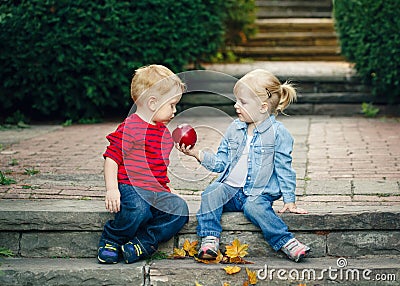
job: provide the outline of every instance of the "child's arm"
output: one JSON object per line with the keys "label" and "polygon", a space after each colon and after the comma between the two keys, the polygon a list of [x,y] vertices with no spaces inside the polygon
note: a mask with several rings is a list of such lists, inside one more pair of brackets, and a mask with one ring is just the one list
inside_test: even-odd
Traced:
{"label": "child's arm", "polygon": [[192,157],[196,158],[197,161],[201,163],[201,162],[203,158],[202,152],[199,151],[196,147],[186,146],[183,143],[180,147],[179,144],[175,143],[175,147],[180,151],[186,155],[192,156]]}
{"label": "child's arm", "polygon": [[117,178],[118,172],[118,165],[115,161],[106,156],[104,166],[104,176],[106,188],[106,192],[105,205],[106,209],[112,213],[116,213],[120,211],[120,193],[118,187],[118,182]]}
{"label": "child's arm", "polygon": [[199,163],[207,169],[212,172],[220,173],[224,170],[228,161],[228,149],[225,137],[221,142],[221,143],[216,154],[209,152],[203,152],[197,149],[196,147],[186,146],[183,143],[181,147],[177,144],[175,144],[177,149],[185,154],[196,158]]}
{"label": "child's arm", "polygon": [[284,202],[284,205],[282,209],[277,212],[282,213],[288,210],[293,213],[303,214],[307,214],[309,212],[306,210],[301,208],[297,208],[295,201],[296,178],[296,174],[292,167],[292,156],[291,156],[293,144],[293,138],[283,125],[279,127],[276,133],[275,142],[275,161],[274,163],[275,169],[281,190]]}

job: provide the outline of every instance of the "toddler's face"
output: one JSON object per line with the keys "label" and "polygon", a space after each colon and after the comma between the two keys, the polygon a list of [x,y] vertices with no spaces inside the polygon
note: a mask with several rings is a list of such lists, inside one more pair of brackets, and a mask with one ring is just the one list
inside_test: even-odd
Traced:
{"label": "toddler's face", "polygon": [[176,112],[176,106],[179,102],[182,96],[182,90],[176,86],[175,85],[172,89],[157,100],[156,109],[153,116],[153,121],[156,122],[162,122],[166,124],[167,123],[171,120],[172,120]]}
{"label": "toddler's face", "polygon": [[235,90],[235,94],[236,102],[234,107],[239,119],[240,120],[247,123],[251,123],[258,122],[264,119],[263,113],[261,111],[262,107],[262,103],[258,96],[248,87],[244,84],[239,82],[237,87]]}

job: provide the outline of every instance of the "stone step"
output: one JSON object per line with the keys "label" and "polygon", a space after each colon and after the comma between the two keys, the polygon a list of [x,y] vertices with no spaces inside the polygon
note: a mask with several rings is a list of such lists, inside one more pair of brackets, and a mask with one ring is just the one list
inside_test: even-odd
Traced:
{"label": "stone step", "polygon": [[306,61],[312,60],[329,61],[339,61],[344,59],[340,54],[340,48],[337,46],[305,46],[301,47],[273,46],[250,47],[246,46],[237,46],[232,49],[235,54],[241,57],[246,57],[262,61],[275,60]]}
{"label": "stone step", "polygon": [[293,9],[288,9],[284,10],[277,8],[279,9],[260,7],[256,12],[256,17],[260,19],[266,18],[270,19],[273,18],[297,18],[301,17],[304,18],[331,18],[332,16],[332,12],[330,11],[316,11]]}
{"label": "stone step", "polygon": [[238,79],[251,70],[261,68],[269,70],[273,73],[283,82],[287,80],[295,84],[298,92],[298,99],[296,103],[289,106],[286,113],[294,115],[339,115],[348,116],[361,114],[361,103],[366,102],[373,102],[377,104],[383,114],[396,114],[396,106],[391,107],[386,105],[384,98],[371,95],[370,88],[362,83],[349,63],[343,62],[320,62],[316,61],[310,62],[270,62],[256,62],[245,65],[237,64],[211,64],[205,65],[206,71],[194,71],[185,74],[185,81],[189,92],[184,95],[178,106],[180,111],[186,110],[194,107],[203,106],[215,107],[231,115],[235,115],[233,88]]}
{"label": "stone step", "polygon": [[334,21],[331,19],[327,19],[315,18],[317,19],[309,18],[292,18],[290,19],[257,19],[255,22],[259,33],[271,33],[288,32],[286,31],[295,32],[319,32],[317,31],[330,32],[335,31],[334,26]]}
{"label": "stone step", "polygon": [[[104,201],[36,200],[8,200],[2,202],[0,206],[0,246],[11,250],[20,257],[30,257],[34,258],[51,257],[94,258],[97,254],[97,245],[104,223],[113,216],[104,210]],[[397,206],[359,206],[343,207],[334,203],[327,203],[322,210],[320,204],[307,206],[310,213],[306,215],[282,214],[281,217],[300,240],[309,245],[313,249],[311,257],[342,256],[351,257],[359,257],[365,255],[389,255],[400,252],[400,211]],[[265,242],[259,229],[252,224],[240,213],[225,213],[222,218],[223,232],[221,238],[221,248],[230,243],[236,238],[243,242],[249,244],[249,256],[254,257],[270,257],[281,256],[272,250]],[[168,254],[172,253],[174,247],[181,247],[186,239],[194,241],[199,239],[196,234],[197,223],[194,214],[199,206],[199,200],[188,202],[192,213],[189,221],[176,237],[160,246],[160,250]]]}
{"label": "stone step", "polygon": [[254,3],[256,3],[257,11],[256,13],[258,18],[288,18],[293,17],[300,18],[298,17],[317,18],[327,18],[331,17],[332,11],[332,1],[324,0],[326,1],[321,1],[291,0],[287,1],[271,0],[258,0]]}
{"label": "stone step", "polygon": [[400,256],[376,256],[355,259],[340,257],[309,258],[300,263],[295,263],[281,257],[247,258],[254,264],[240,265],[242,271],[233,275],[228,275],[223,269],[227,264],[212,264],[208,265],[196,262],[192,259],[174,260],[158,260],[147,263],[141,262],[127,265],[123,263],[112,265],[98,265],[95,259],[34,259],[20,258],[12,259],[8,258],[3,260],[0,269],[0,285],[29,285],[33,286],[50,285],[116,285],[171,286],[182,285],[193,286],[196,282],[204,286],[222,285],[226,282],[233,286],[238,286],[248,279],[246,273],[246,268],[256,273],[258,277],[257,285],[334,285],[338,284],[363,286],[364,285],[398,285],[400,274]]}
{"label": "stone step", "polygon": [[296,47],[305,46],[329,46],[338,47],[338,41],[336,33],[332,31],[328,31],[326,32],[293,32],[271,33],[258,33],[253,37],[246,42],[246,46],[250,47],[255,46],[298,46]]}

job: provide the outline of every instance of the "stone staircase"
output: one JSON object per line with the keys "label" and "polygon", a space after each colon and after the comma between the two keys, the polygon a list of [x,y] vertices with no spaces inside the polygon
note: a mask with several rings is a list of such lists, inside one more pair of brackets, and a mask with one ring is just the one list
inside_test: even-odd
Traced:
{"label": "stone staircase", "polygon": [[[236,238],[249,245],[249,255],[245,257],[254,264],[242,265],[241,273],[234,275],[227,275],[223,269],[226,265],[206,265],[195,262],[193,259],[144,261],[128,265],[121,263],[114,265],[99,265],[96,260],[96,247],[104,222],[112,217],[106,212],[102,201],[68,200],[49,200],[41,201],[19,200],[4,200],[0,206],[0,245],[9,249],[18,255],[14,258],[3,258],[0,262],[0,285],[155,285],[194,285],[196,280],[202,285],[221,285],[225,282],[235,285],[241,285],[245,279],[245,267],[260,273],[257,285],[298,285],[303,282],[309,285],[327,285],[338,283],[346,285],[381,285],[375,284],[377,277],[384,277],[386,281],[384,285],[398,285],[395,279],[400,279],[400,211],[397,206],[355,206],[350,209],[344,209],[336,204],[328,205],[324,208],[309,208],[310,214],[304,215],[285,214],[281,216],[298,238],[312,247],[311,257],[299,264],[289,261],[280,254],[276,254],[263,240],[260,230],[245,219],[241,213],[227,213],[223,215],[223,232],[221,240],[222,248]],[[161,246],[160,250],[170,254],[174,247],[181,247],[185,239],[192,241],[199,239],[195,235],[196,219],[192,214],[189,222],[175,238]]]}
{"label": "stone staircase", "polygon": [[205,64],[206,71],[197,71],[185,72],[182,77],[186,82],[189,93],[185,94],[179,104],[179,111],[190,109],[194,107],[207,106],[220,109],[230,115],[235,115],[234,104],[233,88],[237,80],[250,71],[259,68],[269,70],[283,82],[287,80],[295,84],[298,94],[297,102],[290,105],[286,112],[291,115],[319,115],[346,116],[361,115],[361,103],[366,102],[373,102],[375,106],[380,107],[380,115],[399,115],[399,101],[390,107],[383,98],[371,96],[370,88],[362,83],[349,62],[319,62],[309,61],[295,62],[261,61],[245,64]]}
{"label": "stone staircase", "polygon": [[331,16],[332,12],[332,0],[317,1],[297,0],[282,1],[276,0],[256,0],[257,12],[257,19],[255,23],[259,31],[245,43],[232,49],[239,56],[245,58],[249,58],[260,61],[343,61],[344,59],[340,54],[340,49],[337,36]]}

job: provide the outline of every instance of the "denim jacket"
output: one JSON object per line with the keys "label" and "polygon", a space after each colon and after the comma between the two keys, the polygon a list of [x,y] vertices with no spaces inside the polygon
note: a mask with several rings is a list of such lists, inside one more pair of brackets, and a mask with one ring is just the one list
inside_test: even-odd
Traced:
{"label": "denim jacket", "polygon": [[[292,159],[291,155],[293,146],[293,139],[287,129],[272,115],[255,128],[250,146],[248,161],[247,177],[243,190],[246,195],[251,196],[256,196],[262,194],[269,194],[273,196],[282,196],[285,203],[295,202],[296,174],[291,165]],[[213,172],[222,173],[217,179],[217,182],[223,182],[227,177],[240,158],[245,146],[247,138],[247,124],[236,119],[228,128],[221,142],[216,154],[205,152],[201,163],[204,167]]]}

